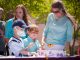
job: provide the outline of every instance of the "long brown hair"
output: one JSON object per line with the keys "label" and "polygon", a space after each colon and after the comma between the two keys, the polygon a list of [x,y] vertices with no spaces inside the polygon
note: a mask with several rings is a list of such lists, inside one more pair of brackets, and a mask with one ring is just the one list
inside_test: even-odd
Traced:
{"label": "long brown hair", "polygon": [[[23,11],[23,19],[27,26],[28,24],[27,14],[26,7],[25,9],[24,5],[20,4],[21,5],[17,5],[16,8],[17,10],[17,8],[21,8]],[[16,15],[14,19],[15,20],[17,20]]]}
{"label": "long brown hair", "polygon": [[[75,19],[72,17],[74,16],[72,16],[68,13],[66,11],[63,4],[61,4],[63,3],[59,1],[57,2],[56,2],[52,4],[52,8],[59,8],[57,9],[62,10],[63,14],[68,17],[68,18],[72,23],[75,29],[76,27],[77,29],[77,25]],[[51,9],[51,11],[52,11],[52,10]]]}

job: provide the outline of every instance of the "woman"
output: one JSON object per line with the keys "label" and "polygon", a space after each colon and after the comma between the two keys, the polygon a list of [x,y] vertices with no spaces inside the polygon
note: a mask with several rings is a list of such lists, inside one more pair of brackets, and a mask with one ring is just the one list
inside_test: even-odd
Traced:
{"label": "woman", "polygon": [[62,3],[60,2],[56,2],[52,4],[52,8],[51,9],[52,11],[53,12],[48,15],[48,19],[46,20],[48,20],[43,33],[42,43],[45,44],[44,47],[46,50],[54,50],[52,52],[54,53],[52,53],[53,57],[60,57],[65,56],[64,48],[66,43],[67,43],[71,42],[73,34],[73,24],[74,24],[76,23],[72,20],[73,19],[69,17],[66,12]]}
{"label": "woman", "polygon": [[16,8],[15,13],[15,17],[11,19],[8,20],[5,27],[5,39],[6,37],[5,41],[7,44],[8,41],[14,34],[12,27],[13,22],[16,20],[23,20],[26,24],[27,26],[28,24],[27,13],[26,8],[22,5],[18,5]]}
{"label": "woman", "polygon": [[[8,43],[9,40],[12,36],[13,38],[14,33],[13,30],[12,25],[15,20],[21,20],[26,23],[27,26],[28,24],[27,13],[26,8],[22,5],[18,5],[15,10],[15,14],[14,18],[8,20],[5,26],[5,42]],[[8,48],[8,46],[6,44],[7,54],[8,55],[9,55]],[[24,38],[28,36],[26,34],[26,36]]]}

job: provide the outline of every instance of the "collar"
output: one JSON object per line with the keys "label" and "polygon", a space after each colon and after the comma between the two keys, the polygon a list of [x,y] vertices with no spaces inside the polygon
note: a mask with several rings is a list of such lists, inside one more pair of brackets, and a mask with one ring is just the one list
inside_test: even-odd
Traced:
{"label": "collar", "polygon": [[19,44],[21,42],[21,38],[17,39],[19,38],[13,37],[13,39],[17,41]]}
{"label": "collar", "polygon": [[33,41],[35,40],[31,40],[33,39],[29,36],[26,38],[30,41],[35,42],[38,40]]}

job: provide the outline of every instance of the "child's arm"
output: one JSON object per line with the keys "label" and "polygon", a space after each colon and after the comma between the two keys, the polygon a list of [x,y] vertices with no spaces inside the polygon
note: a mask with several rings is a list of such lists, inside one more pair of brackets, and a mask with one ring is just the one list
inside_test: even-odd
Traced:
{"label": "child's arm", "polygon": [[28,55],[29,52],[26,50],[24,49],[19,52],[23,55]]}
{"label": "child's arm", "polygon": [[25,48],[27,49],[33,47],[34,43],[33,42],[29,43],[29,45]]}

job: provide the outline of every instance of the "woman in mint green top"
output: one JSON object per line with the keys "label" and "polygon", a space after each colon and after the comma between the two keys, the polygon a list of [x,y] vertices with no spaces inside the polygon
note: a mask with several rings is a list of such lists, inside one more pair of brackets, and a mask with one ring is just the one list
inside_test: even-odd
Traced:
{"label": "woman in mint green top", "polygon": [[44,37],[46,38],[45,42],[48,44],[56,44],[65,45],[66,41],[69,42],[72,40],[72,36],[73,30],[72,24],[69,19],[65,16],[62,17],[57,20],[56,19],[54,13],[50,13],[48,17],[48,19],[44,32]]}
{"label": "woman in mint green top", "polygon": [[13,36],[14,32],[13,33],[12,25],[15,19],[16,20],[23,20],[26,24],[27,25],[28,25],[27,14],[25,7],[22,5],[18,5],[16,8],[15,13],[15,17],[11,19],[8,20],[5,27],[5,36],[6,40],[5,38],[6,42],[7,43],[9,39]]}
{"label": "woman in mint green top", "polygon": [[[64,8],[62,3],[61,2],[57,2],[53,4],[52,5],[52,13],[49,14],[48,17],[46,25],[44,29],[42,41],[43,45],[45,43],[44,47],[46,48],[44,49],[51,50],[57,50],[55,51],[59,50],[56,55],[59,54],[59,51],[64,50],[65,44],[69,42],[71,42],[73,35],[73,25],[71,21],[73,21],[69,19],[71,18],[68,18],[67,14]],[[65,55],[62,53],[61,53],[61,54]]]}

